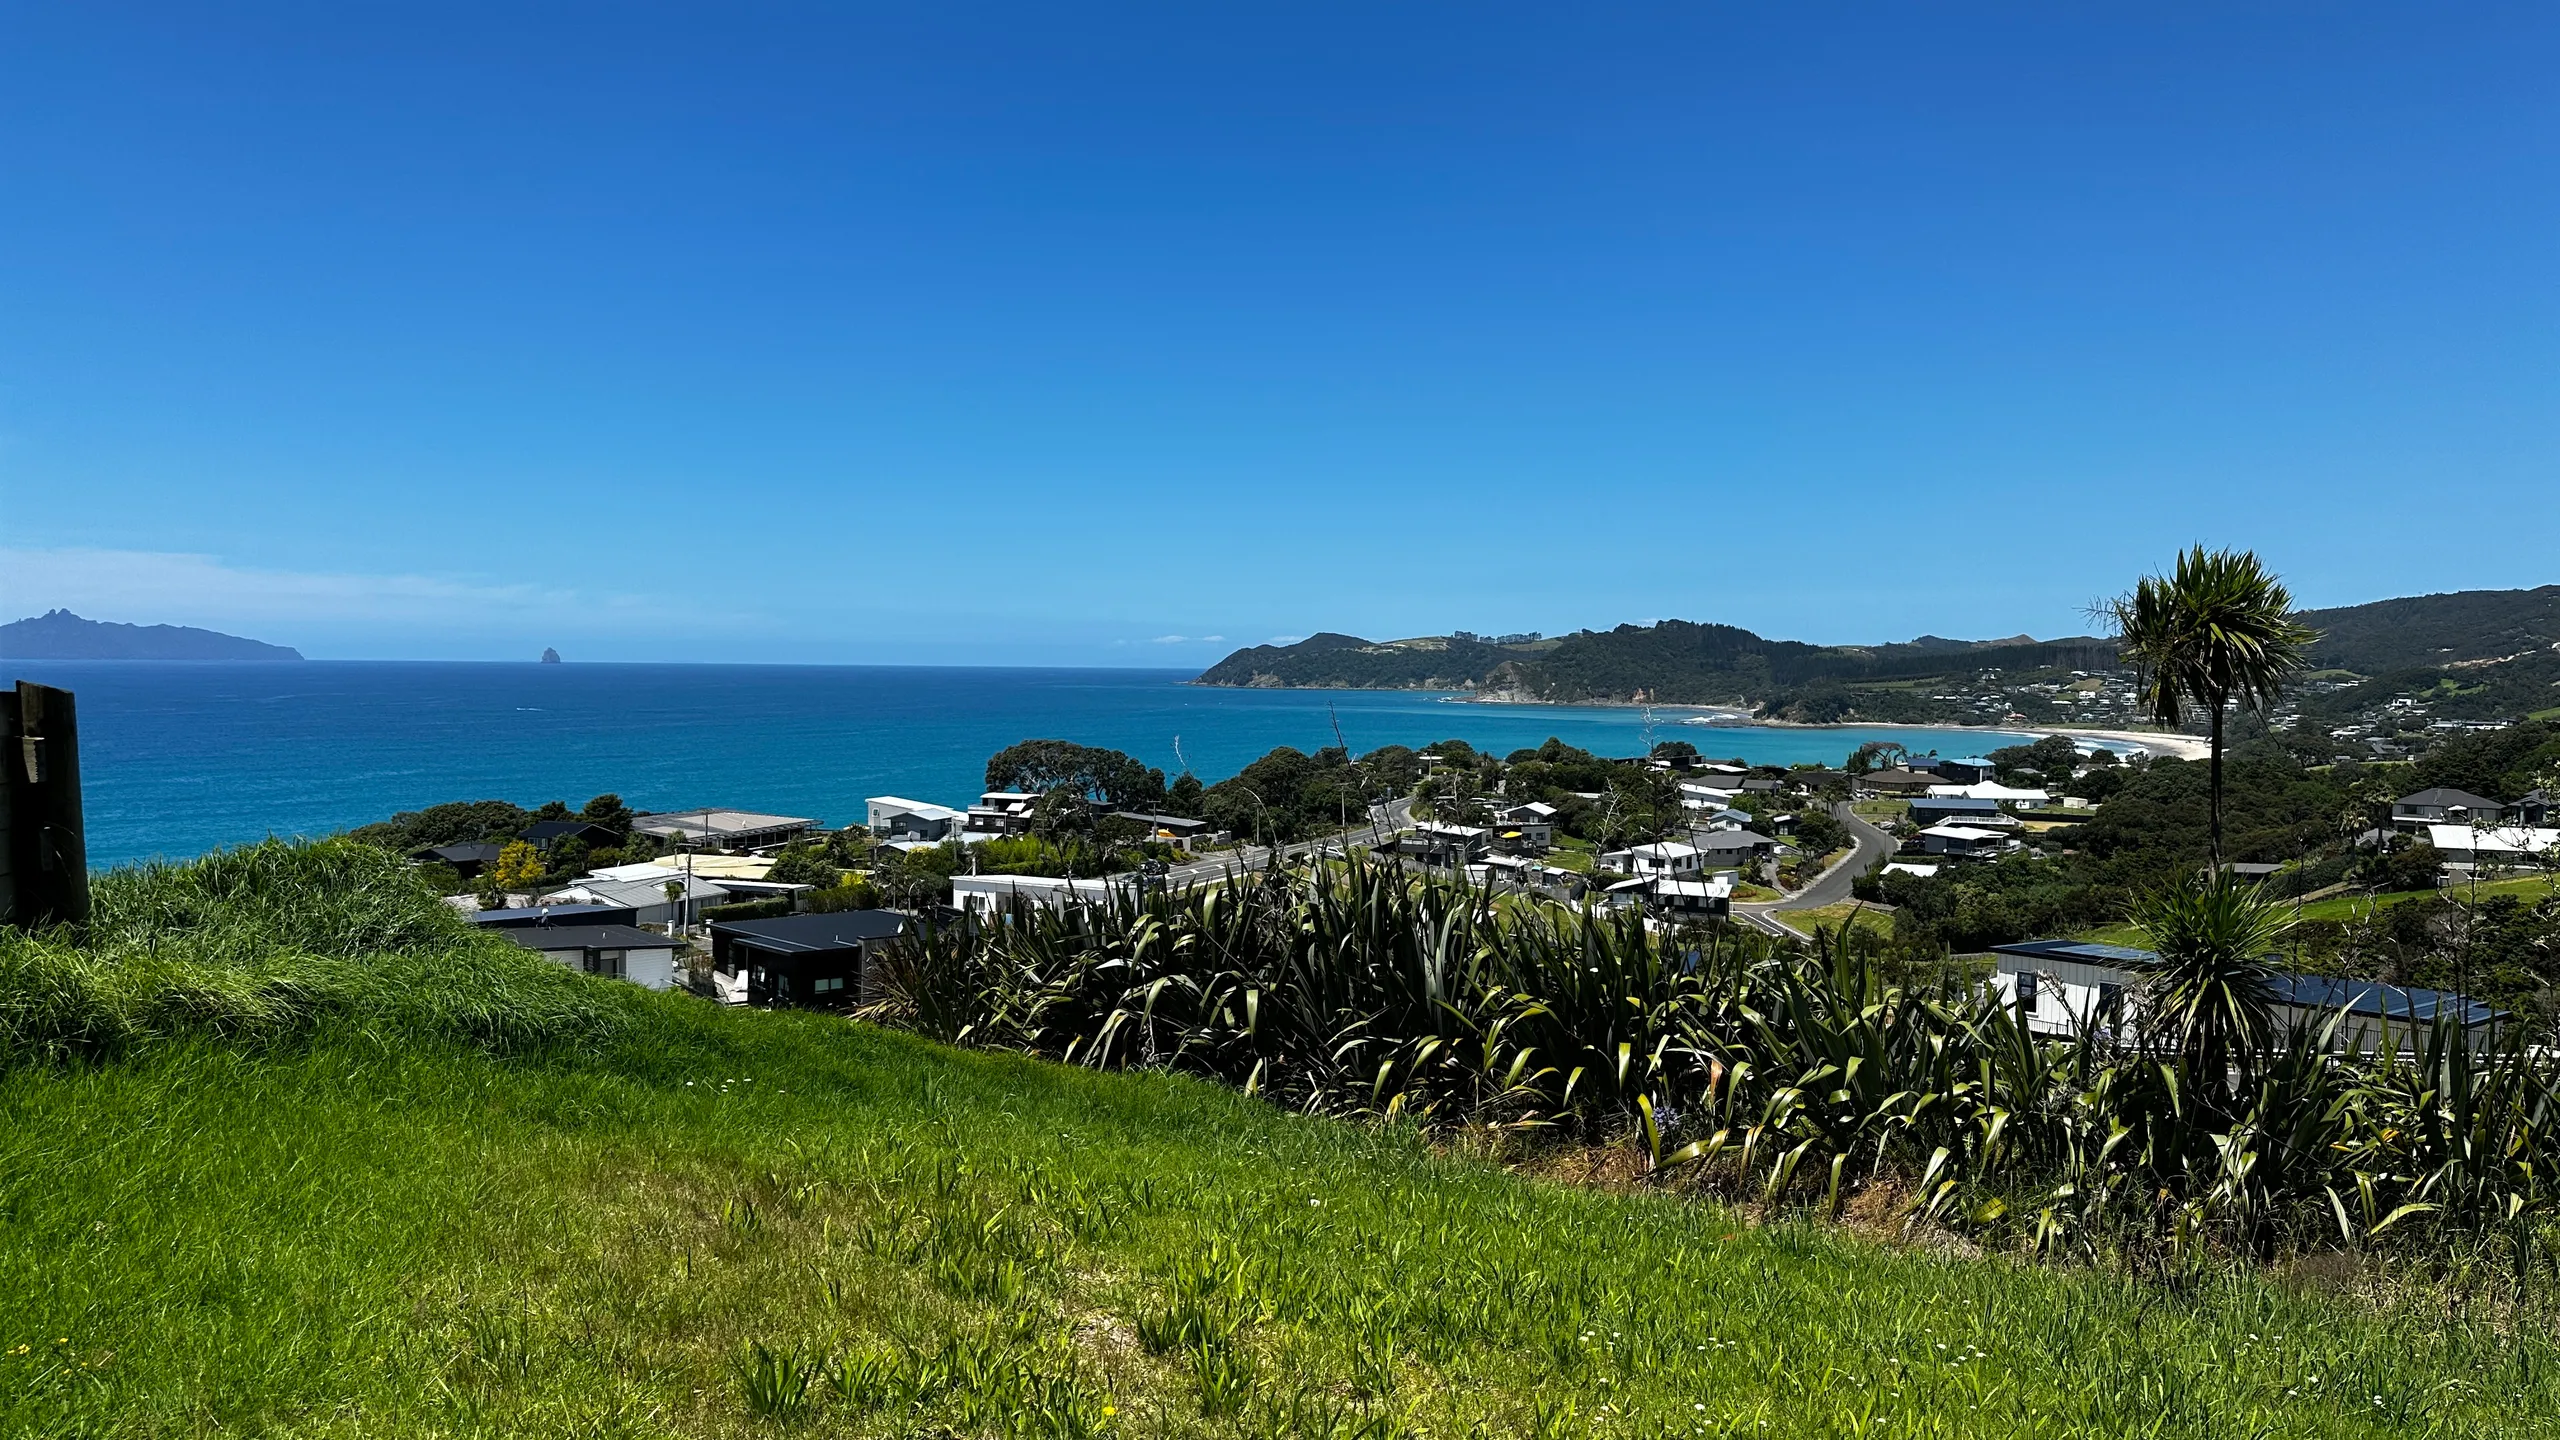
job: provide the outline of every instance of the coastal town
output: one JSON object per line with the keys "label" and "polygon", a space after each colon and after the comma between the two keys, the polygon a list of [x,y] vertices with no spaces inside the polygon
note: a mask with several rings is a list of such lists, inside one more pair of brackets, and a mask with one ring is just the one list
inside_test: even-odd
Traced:
{"label": "coastal town", "polygon": [[[999,756],[990,773],[1026,774],[1010,757],[1037,749],[1051,787],[988,789],[966,804],[873,796],[860,822],[829,830],[813,819],[732,808],[628,814],[612,796],[484,838],[416,846],[405,858],[455,891],[449,903],[474,921],[568,968],[742,1004],[849,1010],[882,1000],[881,954],[920,926],[1000,923],[1026,909],[1142,905],[1152,896],[1233,883],[1263,870],[1383,862],[1508,896],[1632,913],[1658,933],[1732,924],[1801,943],[1824,927],[1863,926],[1891,936],[1901,910],[1986,877],[2062,870],[2126,784],[2182,765],[2185,738],[2124,732],[2106,742],[2057,734],[1978,756],[1944,757],[1871,742],[1835,766],[1771,766],[1702,757],[1687,741],[1663,741],[1641,756],[1603,758],[1556,743],[1498,758],[1457,741],[1365,755],[1274,756],[1264,769],[1329,765],[1357,797],[1333,796],[1337,812],[1277,825],[1260,795],[1244,813],[1217,803],[1214,787],[1166,786],[1126,756],[1050,740]],[[2544,786],[2500,797],[2442,784],[2394,792],[2385,768],[2361,792],[2374,806],[2316,856],[2225,861],[2228,871],[2317,908],[2357,895],[2392,898],[2524,881],[2560,868],[2560,832]],[[1982,985],[2029,1012],[2040,1033],[2064,1034],[2098,1013],[2119,1014],[2143,955],[2093,938],[1998,932],[1975,937]],[[2488,1002],[2374,975],[2344,978],[2305,971],[2288,984],[2369,1018],[2460,1013],[2476,1028],[2502,1012]],[[1118,808],[1112,791],[1132,777],[1153,808]],[[454,822],[487,821],[486,807],[460,807]],[[392,823],[437,824],[433,811]],[[1930,943],[1914,925],[1905,947]]]}
{"label": "coastal town", "polygon": [[503,5],[137,4],[16,6],[0,57],[0,378],[0,1440],[2560,1440],[2560,326],[2553,325],[2560,7],[2476,6]]}

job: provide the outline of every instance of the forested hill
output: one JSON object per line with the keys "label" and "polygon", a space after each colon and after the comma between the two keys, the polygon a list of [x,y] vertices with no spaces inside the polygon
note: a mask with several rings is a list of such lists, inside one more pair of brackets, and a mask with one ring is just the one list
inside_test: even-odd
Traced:
{"label": "forested hill", "polygon": [[2527,590],[2473,591],[2391,599],[2354,606],[2305,612],[2301,618],[2323,635],[2313,654],[2317,664],[2374,676],[2396,670],[2508,659],[2560,645],[2560,584]]}
{"label": "forested hill", "polygon": [[88,620],[61,608],[39,616],[0,625],[0,657],[16,659],[70,660],[299,661],[304,658],[294,649],[192,627],[161,625],[144,626]]}
{"label": "forested hill", "polygon": [[2084,637],[2042,643],[2026,637],[1982,643],[1931,638],[1873,647],[1839,647],[1770,640],[1739,627],[1668,619],[1651,626],[1631,625],[1506,646],[1462,635],[1375,642],[1330,632],[1287,646],[1257,646],[1236,652],[1200,676],[1199,684],[1276,687],[1474,689],[1550,701],[1646,699],[1665,703],[1757,704],[1805,686],[1918,677],[1979,668],[2010,670],[2102,666],[2113,662],[2111,644]]}

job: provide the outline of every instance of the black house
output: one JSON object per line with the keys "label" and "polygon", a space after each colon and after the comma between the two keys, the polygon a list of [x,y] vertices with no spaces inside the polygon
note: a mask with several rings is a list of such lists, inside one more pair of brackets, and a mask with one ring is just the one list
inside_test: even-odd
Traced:
{"label": "black house", "polygon": [[408,857],[414,862],[422,864],[443,864],[450,867],[464,880],[473,879],[500,858],[502,845],[488,842],[469,842],[428,847],[414,852]]}
{"label": "black house", "polygon": [[528,826],[520,837],[535,846],[537,850],[547,854],[563,841],[574,838],[592,849],[620,846],[623,836],[601,825],[572,819],[540,821]]}
{"label": "black house", "polygon": [[744,981],[744,1000],[753,1005],[836,1008],[878,997],[873,965],[879,949],[906,932],[905,918],[891,911],[870,910],[807,914],[710,924],[715,969],[722,976]]}

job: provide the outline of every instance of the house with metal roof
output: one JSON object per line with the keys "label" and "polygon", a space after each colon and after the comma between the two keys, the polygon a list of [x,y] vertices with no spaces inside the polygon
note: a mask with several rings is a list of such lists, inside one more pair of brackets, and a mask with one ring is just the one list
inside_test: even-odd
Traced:
{"label": "house with metal roof", "polygon": [[705,907],[728,903],[735,898],[730,891],[711,879],[668,870],[663,878],[614,880],[591,877],[539,897],[542,904],[570,903],[615,906],[633,911],[637,924],[682,927],[696,923]]}
{"label": "house with metal roof", "polygon": [[571,902],[555,905],[479,910],[464,916],[469,922],[483,929],[509,929],[553,926],[635,925],[638,917],[629,907]]}
{"label": "house with metal roof", "polygon": [[463,879],[472,879],[497,862],[504,848],[496,842],[466,842],[426,847],[411,853],[408,858],[417,864],[440,864],[450,867]]}
{"label": "house with metal roof", "polygon": [[1908,802],[1908,815],[1915,822],[1924,826],[1949,821],[1961,822],[1970,818],[1990,819],[2002,816],[1998,801],[1986,797],[1933,795],[1914,798]]}
{"label": "house with metal roof", "polygon": [[664,934],[653,933],[625,924],[532,926],[501,930],[507,939],[569,969],[631,982],[655,990],[673,989],[679,982],[677,955],[680,942]]}
{"label": "house with metal roof", "polygon": [[1967,784],[1942,784],[1930,786],[1925,794],[1934,798],[1960,798],[1989,799],[2002,806],[2013,805],[2043,806],[2050,801],[2049,791],[2039,788],[2007,786],[1986,780]]}
{"label": "house with metal roof", "polygon": [[1933,787],[1946,783],[1944,778],[1933,771],[1909,767],[1893,767],[1872,772],[1855,780],[1853,788],[1866,795],[1914,795],[1930,793]]}
{"label": "house with metal roof", "polygon": [[647,814],[634,819],[632,830],[679,846],[733,850],[746,850],[786,844],[816,827],[815,819],[718,808]]}
{"label": "house with metal roof", "polygon": [[1915,838],[1918,849],[1924,854],[1964,858],[1992,858],[2019,844],[2006,830],[1949,822],[1922,829]]}
{"label": "house with metal roof", "polygon": [[879,995],[877,968],[881,952],[907,930],[906,918],[885,910],[857,910],[738,921],[716,921],[710,926],[715,984],[729,1003],[824,1009],[846,1008]]}
{"label": "house with metal roof", "polygon": [[[2142,981],[2159,965],[2154,951],[2085,941],[2045,939],[1993,946],[1992,990],[2006,1007],[2023,1013],[2032,1032],[2047,1037],[2072,1037],[2092,1027],[2129,1036],[2140,1030]],[[2387,1044],[2405,1049],[2442,1017],[2461,1028],[2474,1047],[2485,1044],[2496,1023],[2510,1017],[2485,1003],[2455,993],[2309,975],[2276,975],[2269,982],[2278,1029],[2336,1025],[2334,1043],[2364,1052]]]}
{"label": "house with metal roof", "polygon": [[2451,787],[2432,787],[2395,799],[2392,809],[2392,823],[2399,828],[2413,830],[2432,824],[2497,824],[2505,818],[2506,807],[2503,802]]}
{"label": "house with metal roof", "polygon": [[2427,840],[2449,868],[2468,870],[2478,866],[2498,867],[2521,865],[2560,855],[2560,828],[2516,826],[2480,826],[2452,823],[2426,825]]}
{"label": "house with metal roof", "polygon": [[962,810],[893,796],[880,796],[866,799],[867,826],[875,840],[894,843],[937,843],[958,838],[967,817]]}

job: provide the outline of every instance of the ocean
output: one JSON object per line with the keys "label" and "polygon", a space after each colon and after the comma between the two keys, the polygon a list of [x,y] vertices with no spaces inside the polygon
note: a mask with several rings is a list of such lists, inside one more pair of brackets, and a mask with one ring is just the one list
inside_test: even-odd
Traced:
{"label": "ocean", "polygon": [[1252,690],[1186,686],[1189,671],[871,667],[354,662],[220,664],[7,661],[0,679],[32,679],[77,693],[88,848],[93,866],[193,854],[272,836],[318,836],[445,800],[502,798],[528,805],[613,791],[635,808],[663,810],[713,805],[812,817],[832,826],[862,820],[865,797],[888,794],[957,806],[975,800],[989,754],[1023,738],[1056,738],[1121,749],[1174,775],[1184,766],[1213,782],[1281,744],[1309,751],[1334,743],[1335,723],[1353,750],[1454,739],[1503,753],[1554,737],[1601,754],[1635,755],[1653,740],[1685,738],[1707,755],[1768,763],[1840,763],[1859,743],[1878,738],[1948,754],[1974,754],[2013,738],[1981,729],[1802,729],[1684,722],[1691,710],[1487,705],[1419,692]]}

